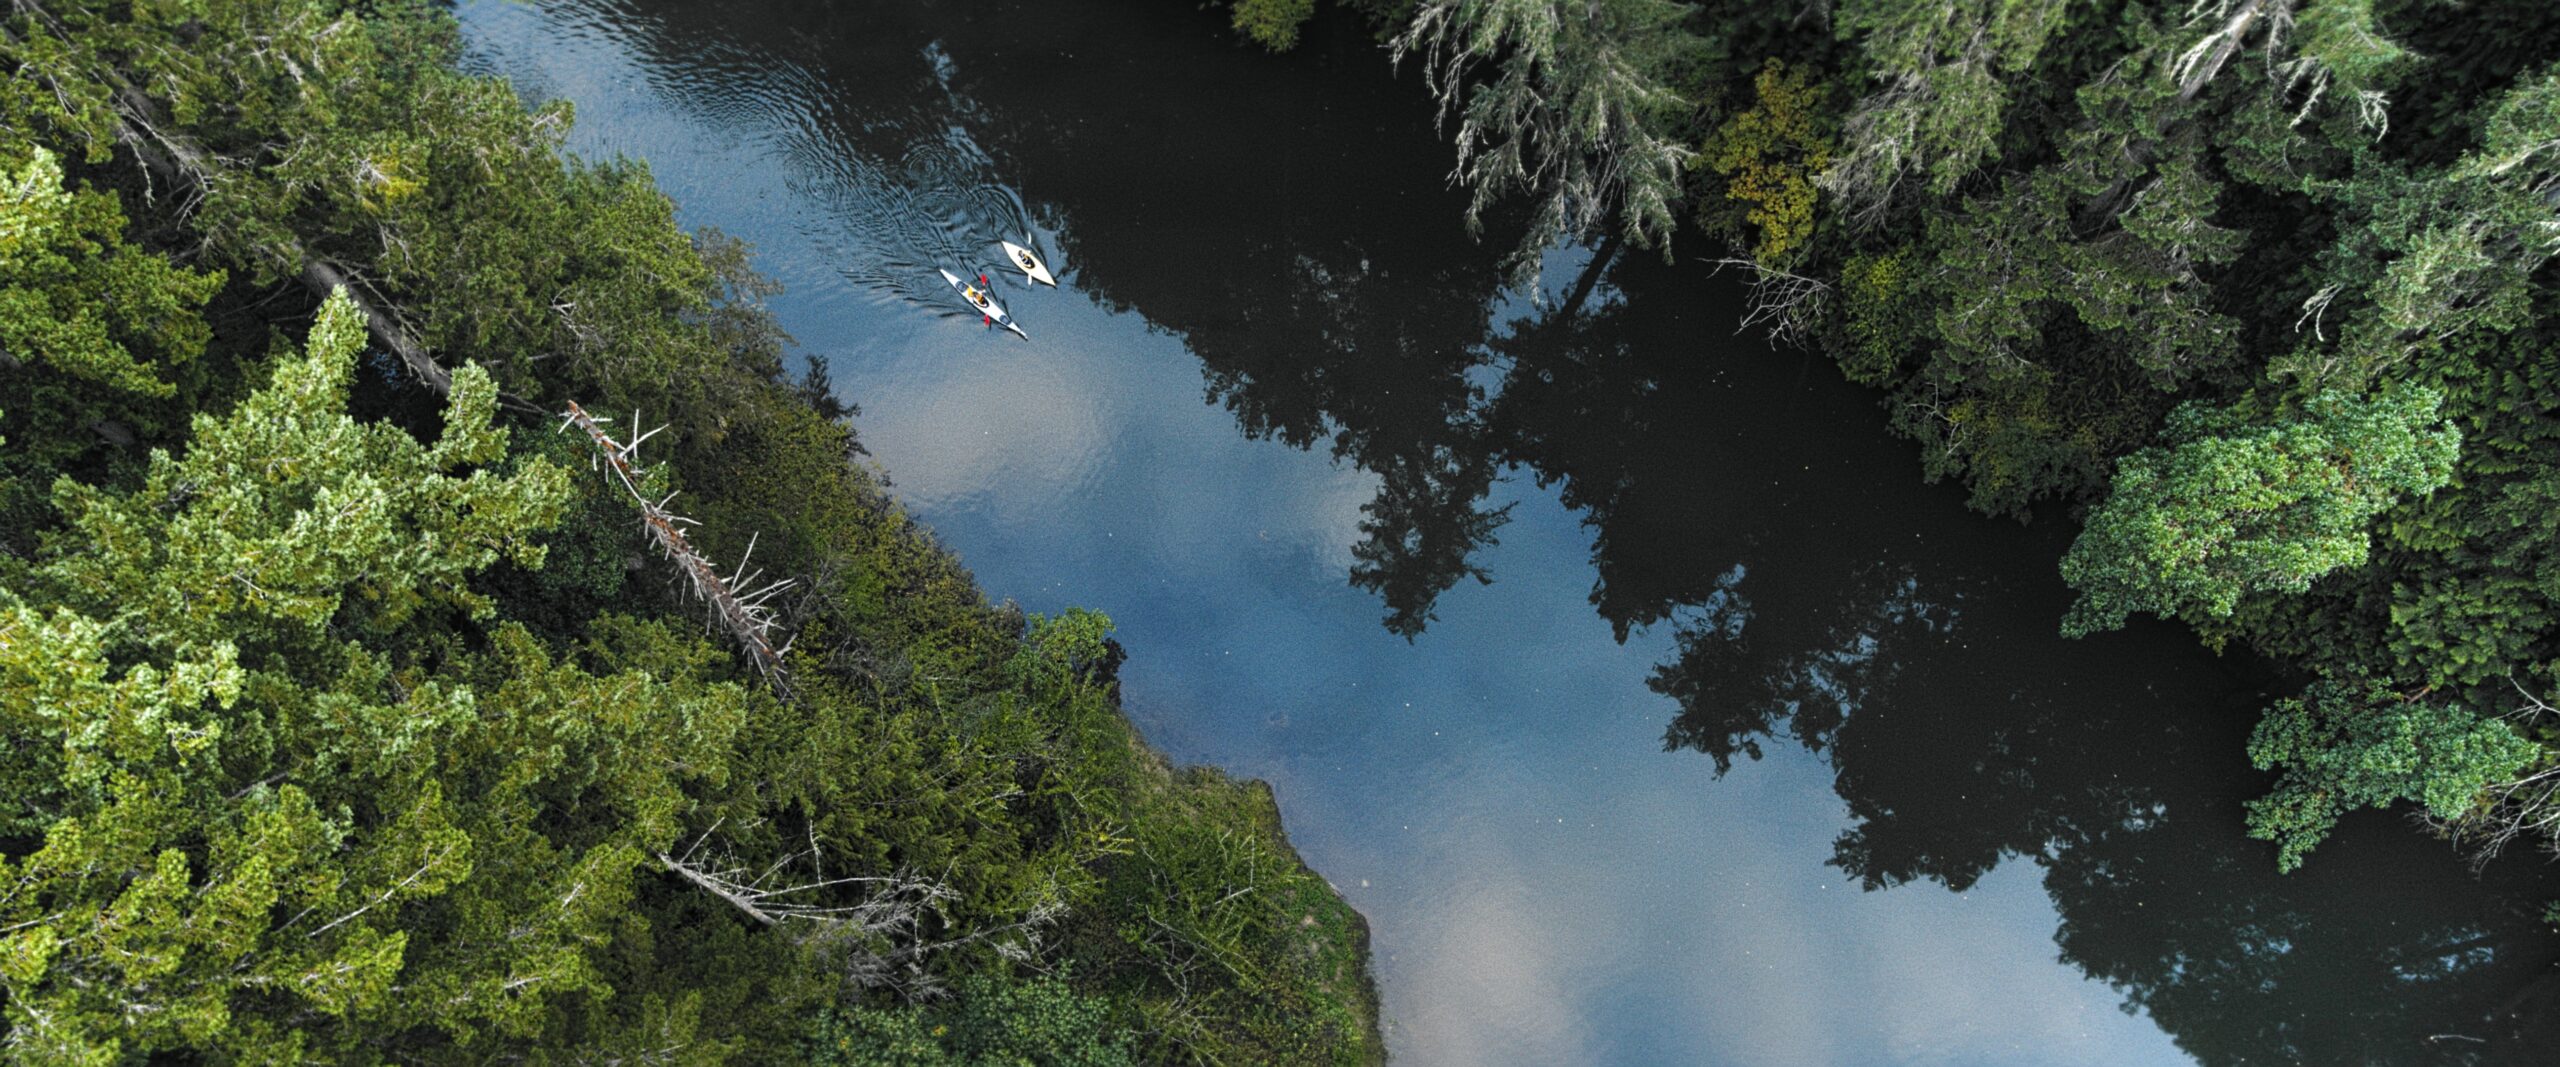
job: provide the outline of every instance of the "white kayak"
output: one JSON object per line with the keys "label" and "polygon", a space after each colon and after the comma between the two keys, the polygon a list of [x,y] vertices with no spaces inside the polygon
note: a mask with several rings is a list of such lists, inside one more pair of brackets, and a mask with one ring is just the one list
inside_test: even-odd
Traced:
{"label": "white kayak", "polygon": [[1029,248],[1007,241],[999,240],[1010,262],[1033,280],[1054,287],[1058,284],[1051,272]]}
{"label": "white kayak", "polygon": [[968,283],[945,268],[940,272],[949,284],[962,295],[965,300],[984,317],[1028,340],[1028,336],[994,300],[990,294]]}

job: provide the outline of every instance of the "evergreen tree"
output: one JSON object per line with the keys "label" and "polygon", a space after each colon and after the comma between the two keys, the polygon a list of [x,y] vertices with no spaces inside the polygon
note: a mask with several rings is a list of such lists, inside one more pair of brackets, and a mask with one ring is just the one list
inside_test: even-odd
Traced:
{"label": "evergreen tree", "polygon": [[1883,217],[1905,177],[1917,172],[1932,195],[1944,196],[1993,153],[2010,93],[2000,79],[2028,71],[2061,22],[2066,0],[1844,0],[1834,21],[1841,36],[1855,39],[1876,91],[1855,107],[1845,122],[1843,150],[1822,180],[1852,219],[1869,225]]}
{"label": "evergreen tree", "polygon": [[1680,27],[1691,8],[1671,0],[1428,0],[1391,46],[1396,59],[1420,53],[1428,84],[1441,104],[1443,120],[1455,115],[1458,162],[1452,179],[1472,190],[1468,225],[1480,229],[1484,212],[1508,194],[1526,193],[1533,204],[1525,233],[1505,264],[1515,286],[1533,290],[1542,254],[1559,244],[1598,235],[1616,218],[1617,230],[1640,246],[1662,244],[1667,256],[1682,168],[1694,155],[1674,129],[1688,103],[1670,86],[1673,69],[1698,46]]}
{"label": "evergreen tree", "polygon": [[195,311],[222,286],[222,274],[183,269],[126,241],[126,220],[112,195],[69,183],[55,155],[39,144],[0,150],[0,380],[12,402],[0,415],[14,446],[0,453],[0,551],[33,549],[31,532],[50,525],[49,487],[57,474],[130,462],[118,445],[155,435],[171,420],[180,376],[203,350],[210,333]]}
{"label": "evergreen tree", "polygon": [[[343,298],[326,304],[305,350],[280,357],[268,384],[226,415],[199,415],[182,455],[156,453],[142,485],[125,493],[61,481],[56,496],[67,525],[21,590],[4,592],[8,641],[0,642],[0,709],[17,739],[5,773],[12,833],[41,836],[42,846],[7,862],[5,980],[13,1047],[40,1062],[99,1062],[181,1048],[249,1062],[341,1054],[411,1031],[465,1044],[486,1033],[538,1033],[549,1000],[599,986],[590,952],[627,932],[632,873],[646,852],[674,839],[682,778],[717,772],[742,694],[689,682],[681,671],[599,677],[554,660],[517,627],[492,629],[487,653],[457,647],[447,628],[493,610],[465,579],[502,558],[539,563],[535,534],[560,516],[566,475],[537,459],[502,473],[508,433],[494,426],[495,386],[474,366],[460,369],[435,442],[346,415],[346,392],[364,328]],[[599,832],[566,814],[570,803],[625,815]]]}

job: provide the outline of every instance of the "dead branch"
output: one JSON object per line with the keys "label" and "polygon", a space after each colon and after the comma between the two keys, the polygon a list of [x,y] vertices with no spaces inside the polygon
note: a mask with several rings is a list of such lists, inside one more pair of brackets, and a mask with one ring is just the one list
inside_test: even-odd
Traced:
{"label": "dead branch", "polygon": [[1752,259],[1727,257],[1709,261],[1717,273],[1728,267],[1740,267],[1754,273],[1746,298],[1749,309],[1737,325],[1737,334],[1757,326],[1765,328],[1772,343],[1797,345],[1819,317],[1833,290],[1820,280],[1766,266]]}
{"label": "dead branch", "polygon": [[[2484,866],[2506,847],[2521,838],[2537,839],[2547,851],[2560,856],[2560,760],[2547,755],[2518,778],[2489,785],[2471,812],[2452,820],[2424,819],[2439,831],[2468,847],[2475,867]],[[2509,678],[2523,703],[2505,717],[2515,723],[2518,733],[2531,737],[2534,721],[2560,713],[2560,708]]]}
{"label": "dead branch", "polygon": [[579,405],[571,401],[562,415],[564,430],[572,425],[584,431],[597,451],[597,463],[610,470],[641,511],[643,526],[654,544],[684,573],[694,594],[710,608],[714,621],[734,638],[751,661],[777,690],[787,689],[783,657],[790,650],[787,642],[777,649],[773,639],[780,626],[771,606],[772,598],[796,584],[789,578],[764,582],[761,569],[750,573],[746,568],[754,547],[753,537],[736,570],[726,577],[689,541],[681,527],[698,524],[666,509],[674,494],[653,501],[641,491],[635,460],[639,444],[665,427],[640,433],[635,412],[632,440],[627,444],[617,442]]}
{"label": "dead branch", "polygon": [[2199,0],[2189,8],[2188,23],[2221,18],[2221,24],[2201,37],[2171,62],[2168,74],[2178,84],[2180,101],[2190,100],[2214,78],[2242,48],[2247,37],[2262,21],[2267,26],[2265,46],[2271,54],[2292,22],[2293,0],[2277,0],[2272,5],[2263,0],[2247,0],[2234,6],[2229,0]]}
{"label": "dead branch", "polygon": [[[693,859],[706,835],[682,858],[660,853],[657,858],[667,870],[722,899],[761,925],[779,926],[794,922],[838,924],[850,932],[866,935],[887,935],[917,931],[931,906],[953,898],[952,892],[938,883],[906,875],[824,878],[786,884],[775,881],[783,866],[779,864],[751,874],[743,867]],[[848,904],[829,904],[825,891],[844,886],[864,886],[870,890],[862,899]],[[803,857],[797,852],[782,862]]]}
{"label": "dead branch", "polygon": [[939,881],[905,872],[882,876],[825,876],[821,845],[812,830],[807,850],[791,852],[756,870],[713,843],[720,824],[715,823],[678,856],[662,852],[656,856],[663,868],[720,899],[761,925],[783,931],[807,944],[839,954],[845,979],[859,988],[893,987],[911,999],[928,999],[943,992],[924,966],[931,956],[987,941],[1004,957],[1029,964],[1040,950],[1040,931],[1063,916],[1065,908],[1052,897],[1031,909],[1022,919],[956,938],[931,940],[932,931],[946,921],[945,906],[958,895]]}
{"label": "dead branch", "polygon": [[440,395],[450,392],[450,375],[381,308],[388,304],[366,299],[336,265],[324,259],[306,254],[297,246],[279,250],[280,257],[293,256],[301,258],[300,278],[309,289],[325,298],[333,291],[344,292],[364,318],[368,332],[376,342],[392,352],[429,388]]}

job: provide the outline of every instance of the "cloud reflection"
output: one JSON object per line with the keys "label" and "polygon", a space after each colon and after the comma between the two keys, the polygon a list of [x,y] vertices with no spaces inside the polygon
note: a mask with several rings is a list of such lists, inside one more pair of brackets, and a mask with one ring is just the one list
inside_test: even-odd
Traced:
{"label": "cloud reflection", "polygon": [[[2022,863],[1990,872],[1961,897],[1929,885],[1865,894],[1825,862],[1849,819],[1827,763],[1787,745],[1715,782],[1708,760],[1659,752],[1665,703],[1642,683],[1672,643],[1659,633],[1616,644],[1609,623],[1653,621],[1652,602],[1697,604],[1736,561],[1751,559],[1755,640],[1783,655],[1786,605],[1818,607],[1843,558],[1884,559],[1905,550],[1817,544],[1793,573],[1762,546],[1875,528],[1902,538],[1927,501],[1881,492],[1858,513],[1764,531],[1739,519],[1799,515],[1840,472],[1766,468],[1750,417],[1691,380],[1687,323],[1623,345],[1604,333],[1533,369],[1553,372],[1551,440],[1554,461],[1602,464],[1579,486],[1691,486],[1618,511],[1621,532],[1699,541],[1683,553],[1624,550],[1612,558],[1667,562],[1660,575],[1614,573],[1616,589],[1677,591],[1592,616],[1594,533],[1548,489],[1530,490],[1483,561],[1502,581],[1451,588],[1439,623],[1412,645],[1379,630],[1375,603],[1343,583],[1374,477],[1326,456],[1236,434],[1241,417],[1283,440],[1345,412],[1368,431],[1438,427],[1470,405],[1481,354],[1455,342],[1484,323],[1475,251],[1438,200],[1447,163],[1422,105],[1340,70],[1236,53],[1191,11],[1063,2],[919,30],[915,11],[886,5],[634,5],[654,12],[464,3],[473,45],[577,98],[581,149],[642,153],[684,204],[685,219],[746,236],[792,291],[775,305],[805,346],[829,355],[902,499],[960,551],[990,590],[1044,611],[1079,602],[1113,612],[1130,644],[1129,707],[1160,745],[1274,780],[1296,841],[1372,917],[1399,1064],[1623,1064],[2180,1063],[2166,1036],[2054,959],[2055,910]],[[849,296],[844,269],[882,251],[793,161],[826,157],[837,137],[905,137],[929,39],[960,74],[946,86],[987,129],[986,181],[1031,190],[1029,211],[1077,251],[1069,291],[1005,291],[1037,342],[1028,346],[901,303]],[[1180,175],[1209,206],[1129,186],[1164,124],[1034,120],[1067,115],[1148,116],[1169,80],[1305,118],[1187,132]],[[1202,237],[1352,277],[1394,277],[1397,294],[1295,306],[1281,286],[1237,317],[1229,304],[1260,275],[1200,261]],[[730,68],[804,70],[806,78],[723,101],[736,78],[669,78],[647,93],[627,88],[715,43]],[[1008,22],[1045,20],[1055,35],[1144,57],[1044,81],[996,54],[1045,60],[1051,43]],[[1224,345],[1222,404],[1249,392],[1258,407],[1204,406],[1200,345]],[[1790,370],[1748,390],[1752,405],[1796,404]],[[1790,420],[1853,426],[1866,401],[1853,397]],[[1842,467],[1910,481],[1899,451]],[[1659,407],[1657,378],[1708,398]],[[1594,373],[1631,388],[1571,391]],[[1088,301],[1074,287],[1090,280],[1121,295]],[[1419,315],[1403,292],[1437,293]]]}

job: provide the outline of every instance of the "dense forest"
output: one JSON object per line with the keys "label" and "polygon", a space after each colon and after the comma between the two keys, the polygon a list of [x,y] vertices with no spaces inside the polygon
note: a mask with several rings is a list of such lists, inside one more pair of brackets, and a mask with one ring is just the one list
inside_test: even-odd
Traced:
{"label": "dense forest", "polygon": [[[1626,249],[1719,261],[1751,279],[1750,324],[1831,357],[1845,376],[1880,390],[1893,428],[1919,445],[1919,476],[1958,481],[1985,514],[2077,524],[2062,570],[2079,601],[2055,623],[2072,636],[2118,628],[2137,613],[2181,621],[2215,649],[2263,655],[2297,678],[2296,694],[2261,710],[2248,750],[2274,783],[2248,814],[2281,868],[2297,867],[2345,811],[2409,803],[2469,849],[2560,844],[2560,365],[2551,260],[2560,250],[2560,7],[2532,0],[2177,0],[1812,0],[1799,4],[1601,0],[1356,0],[1392,58],[1436,95],[1474,227],[1507,242],[1513,282],[1533,285],[1551,249],[1592,245],[1588,269],[1521,332],[1571,332],[1600,267]],[[1504,517],[1480,504],[1498,461],[1567,483],[1567,503],[1606,510],[1614,483],[1559,467],[1530,416],[1568,386],[1522,360],[1490,401],[1453,377],[1451,438],[1361,459],[1386,475],[1352,578],[1386,598],[1391,627],[1417,633]],[[1267,48],[1289,48],[1312,3],[1236,0],[1234,26]],[[1624,630],[1664,609],[1618,602],[1606,544],[1594,602]],[[1669,744],[1757,753],[1747,740],[1704,744],[1675,725]],[[1686,671],[1673,663],[1656,686],[1688,703]],[[1682,631],[1684,656],[1715,635]]]}
{"label": "dense forest", "polygon": [[15,4],[0,22],[0,439],[0,711],[13,741],[0,766],[0,1000],[12,1062],[1363,1063],[1380,1057],[1362,922],[1289,849],[1267,788],[1164,764],[1119,714],[1109,620],[1080,610],[1042,619],[988,601],[966,572],[887,497],[819,363],[798,367],[737,241],[684,231],[642,167],[565,157],[566,106],[527,107],[505,83],[458,73],[456,29],[433,3],[59,1]]}

